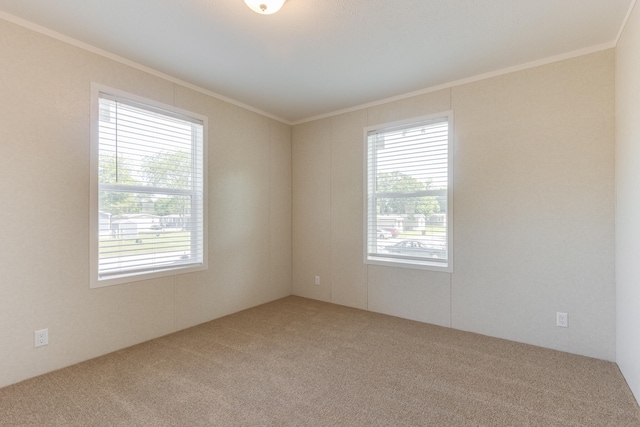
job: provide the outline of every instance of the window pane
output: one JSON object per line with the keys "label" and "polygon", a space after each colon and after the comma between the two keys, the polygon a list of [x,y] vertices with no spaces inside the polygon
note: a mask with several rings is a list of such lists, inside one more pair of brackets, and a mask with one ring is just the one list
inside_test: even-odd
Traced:
{"label": "window pane", "polygon": [[98,158],[98,280],[117,278],[204,264],[204,192],[203,125],[195,119],[186,119],[179,114],[101,93],[99,101]]}
{"label": "window pane", "polygon": [[171,117],[164,116],[156,112],[150,112],[106,99],[101,99],[101,112],[108,108],[111,113],[107,115],[101,114],[100,129],[100,183],[130,184],[177,189],[190,189],[196,180],[201,180],[202,176],[201,162],[194,163],[195,151],[194,140],[202,140],[202,126]]}
{"label": "window pane", "polygon": [[449,239],[448,233],[449,141],[449,115],[400,126],[383,126],[368,132],[367,143],[368,180],[367,197],[367,259],[375,261],[400,262],[407,264],[443,266],[448,267]]}

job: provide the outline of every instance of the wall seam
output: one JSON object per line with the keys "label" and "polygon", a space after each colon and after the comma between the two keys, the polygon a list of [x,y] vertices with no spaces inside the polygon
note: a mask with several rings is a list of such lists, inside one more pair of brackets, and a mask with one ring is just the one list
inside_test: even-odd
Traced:
{"label": "wall seam", "polygon": [[[453,329],[453,271],[456,267],[452,265],[455,263],[455,256],[451,255],[452,270],[449,274],[449,327]],[[449,110],[453,112],[453,107],[452,96],[453,88],[449,86],[448,90],[449,94]],[[453,194],[450,199],[452,203],[451,209],[455,210],[455,205],[454,201],[455,193],[455,181],[454,181],[452,190]],[[455,133],[454,134],[453,154],[452,152],[450,156],[453,156],[453,169],[455,172]],[[455,229],[455,225],[453,219],[454,215],[451,216],[452,222],[452,227],[451,231],[453,234],[453,229]],[[450,241],[454,243],[454,239],[455,235],[452,235]],[[455,132],[455,113],[454,113],[454,129],[451,131]],[[451,179],[455,180],[455,173]],[[449,172],[453,174],[453,171]],[[453,246],[455,247],[455,243]]]}
{"label": "wall seam", "polygon": [[329,192],[330,196],[329,203],[329,216],[330,230],[329,237],[330,235],[329,248],[329,301],[333,304],[333,284],[334,280],[333,275],[333,250],[334,232],[333,209],[333,201],[334,197],[333,186],[333,179],[334,175],[333,166],[333,160],[334,128],[334,118],[330,118],[329,152]]}
{"label": "wall seam", "polygon": [[[366,263],[365,266],[365,279],[366,301],[366,310],[370,312],[369,287],[369,274],[370,264]],[[368,255],[365,255],[368,250],[368,243],[364,243],[368,240],[368,234],[367,230],[363,229],[365,236],[363,236],[363,241],[362,256],[365,257]],[[370,108],[365,109],[366,120],[365,125],[368,126],[370,125]],[[367,192],[368,180],[364,179],[363,185],[364,187],[362,196],[364,204],[364,195]],[[365,161],[366,157],[366,152],[362,155],[363,166],[364,170],[363,173],[367,173],[367,166]],[[364,136],[360,143],[363,150],[367,150],[364,144]],[[365,215],[368,203],[363,206],[363,215]],[[365,217],[360,219],[366,223]]]}

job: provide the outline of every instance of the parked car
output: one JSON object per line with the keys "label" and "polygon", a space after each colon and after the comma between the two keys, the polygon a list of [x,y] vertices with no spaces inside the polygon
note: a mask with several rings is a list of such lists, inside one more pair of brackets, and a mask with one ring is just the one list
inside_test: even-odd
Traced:
{"label": "parked car", "polygon": [[392,237],[392,233],[388,231],[386,231],[382,229],[377,229],[377,237],[381,239],[387,239]]}
{"label": "parked car", "polygon": [[382,230],[387,231],[390,233],[392,238],[396,238],[398,235],[398,231],[396,228],[390,227],[383,227]]}
{"label": "parked car", "polygon": [[397,254],[427,258],[439,258],[441,259],[446,258],[446,250],[445,248],[429,244],[424,241],[416,240],[404,240],[392,245],[386,247],[387,252],[393,254]]}

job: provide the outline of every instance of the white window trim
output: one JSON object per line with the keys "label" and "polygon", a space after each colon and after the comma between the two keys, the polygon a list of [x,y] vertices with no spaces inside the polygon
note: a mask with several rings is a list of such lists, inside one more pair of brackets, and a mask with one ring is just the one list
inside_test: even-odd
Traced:
{"label": "white window trim", "polygon": [[[454,171],[453,156],[454,152],[453,142],[454,114],[453,110],[448,110],[439,113],[365,127],[363,131],[364,148],[363,153],[363,179],[364,185],[363,210],[364,214],[363,229],[364,264],[435,271],[452,273],[454,261],[453,252],[453,209],[453,179]],[[368,190],[369,185],[368,166],[368,134],[375,130],[413,124],[419,122],[446,117],[448,121],[448,158],[447,165],[448,169],[447,184],[447,266],[429,260],[419,261],[404,259],[386,259],[382,256],[377,259],[370,259],[368,254],[369,208]]]}
{"label": "white window trim", "polygon": [[[90,288],[97,288],[163,277],[172,276],[206,270],[208,266],[208,159],[207,151],[208,147],[208,118],[202,115],[116,89],[97,83],[91,83],[90,167],[90,207],[89,211],[90,239],[90,248],[89,252],[90,260]],[[99,155],[99,103],[100,93],[105,93],[171,112],[201,120],[203,125],[203,201],[203,257],[202,264],[193,266],[178,267],[164,270],[99,280],[99,221],[98,214],[99,186],[98,177]]]}

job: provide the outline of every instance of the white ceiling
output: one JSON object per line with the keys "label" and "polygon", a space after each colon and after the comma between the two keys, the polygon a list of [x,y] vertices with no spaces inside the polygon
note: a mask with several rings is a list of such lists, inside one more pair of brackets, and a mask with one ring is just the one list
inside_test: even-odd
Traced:
{"label": "white ceiling", "polygon": [[574,52],[613,46],[633,0],[287,0],[280,12],[273,15],[259,15],[249,9],[242,0],[0,0],[0,11],[14,16],[185,81],[291,123],[372,102],[527,63],[570,54]]}

